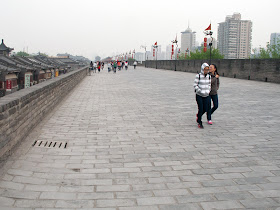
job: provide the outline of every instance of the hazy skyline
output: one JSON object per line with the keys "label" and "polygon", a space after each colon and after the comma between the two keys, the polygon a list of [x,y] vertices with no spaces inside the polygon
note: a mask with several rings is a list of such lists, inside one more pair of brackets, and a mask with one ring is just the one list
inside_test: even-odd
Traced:
{"label": "hazy skyline", "polygon": [[192,30],[197,32],[196,36],[199,43],[203,41],[204,36],[203,31],[212,22],[213,37],[217,39],[217,31],[218,23],[224,22],[227,15],[231,15],[236,12],[241,13],[242,20],[250,20],[253,22],[252,41],[252,49],[260,46],[265,47],[266,43],[270,41],[270,33],[280,33],[280,25],[278,21],[280,17],[278,10],[280,6],[280,2],[276,0],[268,0],[264,3],[260,3],[252,0],[246,1],[237,0],[230,2],[217,0],[209,1],[195,1],[191,2],[179,0],[180,1],[155,1],[151,0],[133,1],[124,0],[114,1],[110,0],[106,1],[80,0],[81,1],[71,0],[0,0],[1,9],[0,18],[1,22],[0,39],[4,39],[6,45],[14,48],[16,52],[28,49],[28,53],[33,53],[42,52],[54,56],[58,53],[69,53],[75,55],[82,55],[92,60],[97,55],[102,57],[109,56],[119,53],[124,53],[134,49],[137,51],[145,51],[139,47],[146,44],[148,50],[157,41],[164,52],[166,47],[177,35],[180,47],[181,32],[188,28],[188,22]]}

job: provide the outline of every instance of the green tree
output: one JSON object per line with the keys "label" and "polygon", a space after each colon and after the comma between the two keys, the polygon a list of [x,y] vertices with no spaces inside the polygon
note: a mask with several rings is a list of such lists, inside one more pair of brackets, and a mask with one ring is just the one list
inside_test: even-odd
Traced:
{"label": "green tree", "polygon": [[[179,60],[197,60],[210,59],[210,49],[206,49],[208,50],[205,52],[203,51],[203,47],[200,52],[198,49],[194,52],[190,52],[190,54],[186,56],[185,55],[184,53],[181,53],[179,57]],[[223,59],[224,57],[224,56],[220,54],[219,50],[214,48],[214,49],[211,50],[211,59]]]}
{"label": "green tree", "polygon": [[100,56],[96,56],[95,59],[95,61],[100,61],[101,59],[101,57]]}
{"label": "green tree", "polygon": [[275,59],[279,59],[280,57],[280,41],[279,38],[275,45],[272,45],[268,42],[266,46],[266,48],[260,48],[260,51],[258,55],[257,52],[257,48],[253,49],[254,54],[253,58],[260,59],[268,59],[272,58]]}
{"label": "green tree", "polygon": [[29,54],[25,52],[21,51],[18,52],[14,55],[19,56],[29,56]]}

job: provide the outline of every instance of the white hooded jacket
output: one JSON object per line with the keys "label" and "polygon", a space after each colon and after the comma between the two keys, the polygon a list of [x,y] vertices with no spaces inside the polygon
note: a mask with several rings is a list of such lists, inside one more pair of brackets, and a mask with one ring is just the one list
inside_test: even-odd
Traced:
{"label": "white hooded jacket", "polygon": [[194,85],[195,93],[200,96],[205,97],[209,96],[209,94],[211,90],[211,77],[208,73],[205,77],[204,72],[204,68],[210,66],[206,63],[203,63],[201,67],[201,73],[197,74],[195,79],[194,81]]}

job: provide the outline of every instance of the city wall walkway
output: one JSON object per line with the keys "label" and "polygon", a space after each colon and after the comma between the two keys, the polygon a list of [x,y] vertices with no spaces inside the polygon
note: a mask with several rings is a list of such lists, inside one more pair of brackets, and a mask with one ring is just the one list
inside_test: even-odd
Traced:
{"label": "city wall walkway", "polygon": [[[197,111],[193,86],[195,74],[137,67],[134,71],[131,66],[128,71],[123,70],[114,74],[104,69],[101,73],[86,77],[61,103],[53,112],[49,114],[7,160],[1,169],[0,190],[0,209],[108,209],[112,210],[199,209],[280,209],[280,108],[280,85],[276,84],[226,78],[221,77],[221,83],[219,93],[219,107],[213,116],[213,126],[207,125],[203,115],[204,129],[198,129],[194,118]],[[68,143],[66,148],[46,148],[32,144],[36,141]]]}

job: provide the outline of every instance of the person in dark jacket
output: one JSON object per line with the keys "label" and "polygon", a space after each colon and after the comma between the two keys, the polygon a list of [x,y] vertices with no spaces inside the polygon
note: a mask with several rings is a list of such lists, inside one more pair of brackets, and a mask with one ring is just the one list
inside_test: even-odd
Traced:
{"label": "person in dark jacket", "polygon": [[[209,73],[211,76],[211,90],[209,95],[211,99],[209,105],[209,110],[208,108],[207,116],[208,124],[212,125],[213,123],[211,117],[211,116],[215,111],[218,107],[218,94],[217,92],[219,88],[220,83],[219,79],[219,75],[217,71],[217,66],[215,64],[211,64],[213,65],[210,65]],[[213,101],[213,106],[211,109],[211,100]]]}

